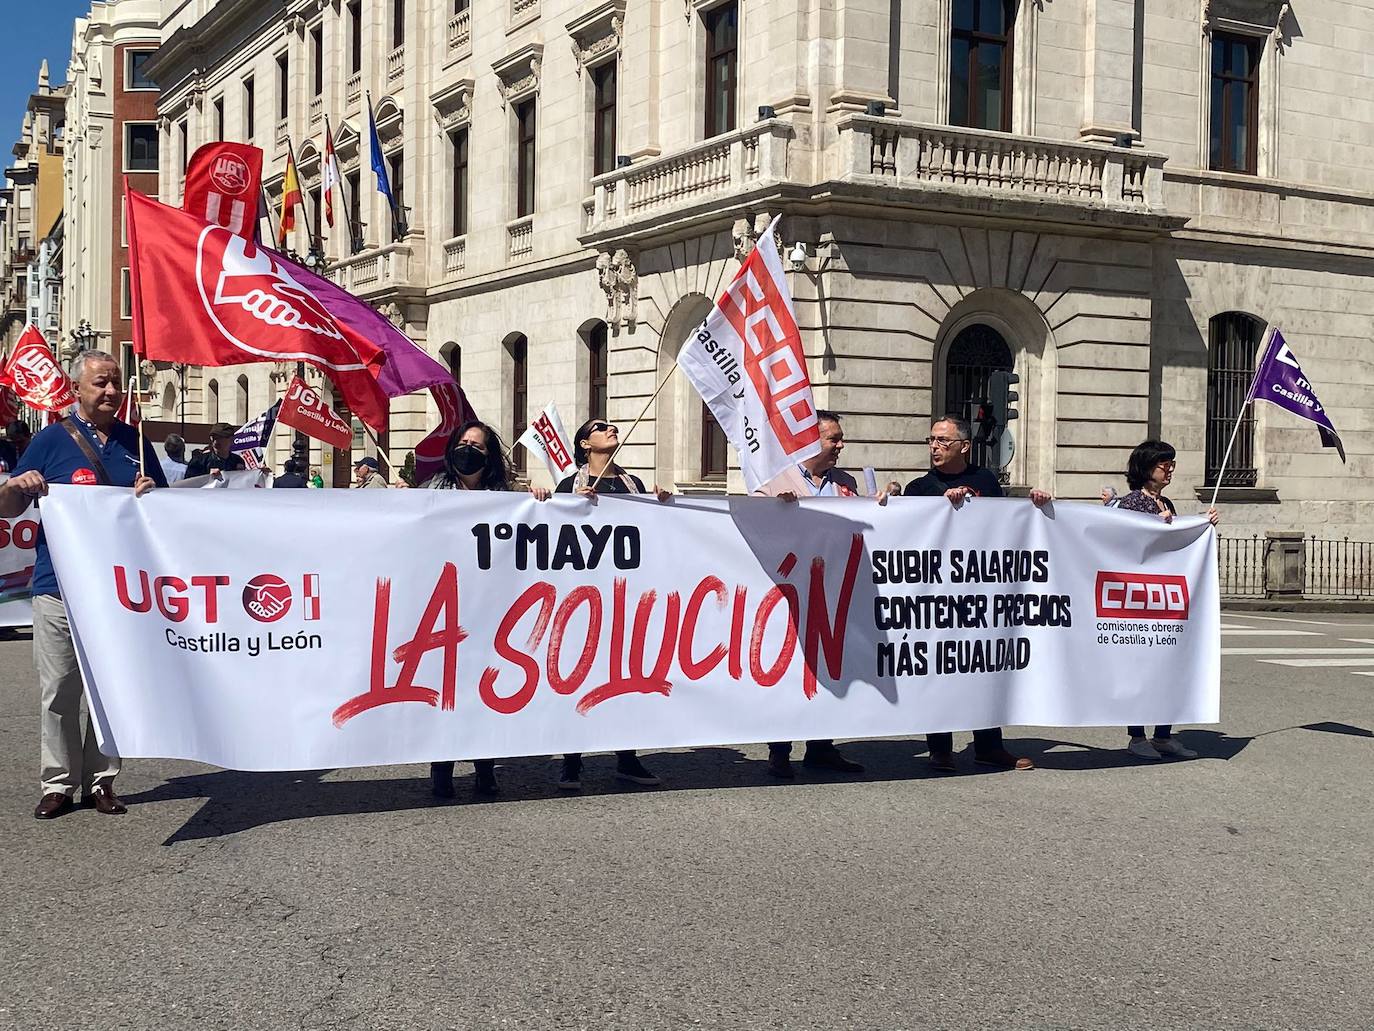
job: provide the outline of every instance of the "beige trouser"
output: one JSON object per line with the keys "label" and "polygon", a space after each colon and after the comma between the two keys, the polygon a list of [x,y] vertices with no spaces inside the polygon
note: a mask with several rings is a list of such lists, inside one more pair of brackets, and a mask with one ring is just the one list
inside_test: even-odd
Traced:
{"label": "beige trouser", "polygon": [[89,716],[83,736],[81,714],[84,691],[65,609],[60,597],[40,595],[32,598],[34,662],[39,681],[41,700],[41,740],[40,773],[42,794],[61,793],[72,796],[79,786],[86,793],[96,786],[111,785],[120,768],[120,758],[104,756],[99,750],[93,720]]}

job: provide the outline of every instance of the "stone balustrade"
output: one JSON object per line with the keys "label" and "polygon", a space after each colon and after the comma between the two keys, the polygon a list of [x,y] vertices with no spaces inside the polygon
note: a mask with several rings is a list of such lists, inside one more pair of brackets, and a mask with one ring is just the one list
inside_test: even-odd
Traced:
{"label": "stone balustrade", "polygon": [[453,278],[462,274],[466,268],[466,236],[460,236],[447,241],[442,244],[442,270],[445,278]]}
{"label": "stone balustrade", "polygon": [[587,232],[598,232],[616,224],[635,221],[677,209],[683,209],[756,187],[788,179],[788,145],[793,131],[785,121],[770,119],[674,153],[609,172],[594,179],[593,209],[587,218]]}
{"label": "stone balustrade", "polygon": [[406,239],[377,248],[370,248],[336,262],[325,271],[326,277],[345,290],[362,297],[373,297],[400,290],[423,290],[427,285],[421,256],[424,252],[423,238],[416,239],[417,233]]}
{"label": "stone balustrade", "polygon": [[526,260],[532,256],[534,248],[533,243],[533,216],[527,216],[508,223],[507,230],[508,239],[507,254],[508,260],[512,262]]}
{"label": "stone balustrade", "polygon": [[1013,135],[967,128],[931,125],[856,114],[839,120],[839,178],[848,181],[878,182],[959,192],[976,190],[982,196],[1002,194],[1049,202],[1163,213],[1163,155],[1147,151]]}
{"label": "stone balustrade", "polygon": [[404,44],[393,49],[387,57],[387,80],[391,81],[399,78],[403,75],[405,67],[405,48]]}
{"label": "stone balustrade", "polygon": [[448,46],[451,56],[457,57],[469,55],[471,51],[471,7],[451,17],[447,24]]}
{"label": "stone balustrade", "polygon": [[322,96],[313,97],[309,102],[309,122],[311,126],[317,125],[322,120],[323,100]]}
{"label": "stone balustrade", "polygon": [[362,92],[361,77],[361,72],[355,72],[346,79],[346,102],[350,105],[356,104],[360,100]]}

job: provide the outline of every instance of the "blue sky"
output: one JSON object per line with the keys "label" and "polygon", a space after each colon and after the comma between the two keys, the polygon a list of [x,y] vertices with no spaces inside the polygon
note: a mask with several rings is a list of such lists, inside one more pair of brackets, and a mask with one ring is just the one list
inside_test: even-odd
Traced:
{"label": "blue sky", "polygon": [[54,85],[64,81],[69,57],[74,19],[89,12],[90,0],[8,0],[7,7],[19,8],[19,13],[9,10],[4,21],[7,36],[5,61],[0,61],[0,145],[3,149],[3,161],[7,167],[13,160],[11,148],[18,137],[28,96],[36,88],[39,66],[46,57]]}

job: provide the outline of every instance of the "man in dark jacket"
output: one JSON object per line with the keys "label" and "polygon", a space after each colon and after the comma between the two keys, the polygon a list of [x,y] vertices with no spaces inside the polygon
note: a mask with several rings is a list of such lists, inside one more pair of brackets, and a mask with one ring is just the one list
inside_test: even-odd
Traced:
{"label": "man in dark jacket", "polygon": [[301,468],[296,459],[292,458],[284,463],[282,475],[275,478],[272,487],[277,488],[307,488],[305,477],[301,474]]}
{"label": "man in dark jacket", "polygon": [[231,451],[235,429],[226,422],[219,422],[212,426],[209,433],[210,443],[207,448],[197,451],[188,464],[185,475],[186,479],[209,474],[216,470],[224,472],[246,470],[246,464],[241,456]]}

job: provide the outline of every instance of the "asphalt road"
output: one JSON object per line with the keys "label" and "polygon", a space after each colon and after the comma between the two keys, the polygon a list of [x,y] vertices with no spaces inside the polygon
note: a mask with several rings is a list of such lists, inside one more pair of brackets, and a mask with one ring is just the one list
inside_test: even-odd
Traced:
{"label": "asphalt road", "polygon": [[762,745],[648,755],[665,788],[621,790],[608,757],[589,757],[582,797],[558,797],[552,761],[516,760],[501,766],[502,798],[473,803],[465,763],[457,804],[433,805],[421,767],[249,776],[178,762],[130,761],[118,784],[131,812],[115,819],[85,809],[46,824],[30,816],[37,797],[37,699],[27,638],[0,642],[0,973],[0,1028],[108,1029],[801,1028],[1369,1028],[1374,1022],[1374,615],[1226,615],[1222,726],[1182,732],[1200,760],[1146,764],[1126,756],[1121,730],[1010,729],[1009,743],[1038,762],[1037,772],[931,776],[920,739],[855,742],[845,750],[869,766],[862,781],[807,775],[785,785],[767,777]]}

